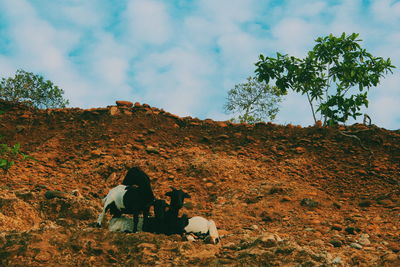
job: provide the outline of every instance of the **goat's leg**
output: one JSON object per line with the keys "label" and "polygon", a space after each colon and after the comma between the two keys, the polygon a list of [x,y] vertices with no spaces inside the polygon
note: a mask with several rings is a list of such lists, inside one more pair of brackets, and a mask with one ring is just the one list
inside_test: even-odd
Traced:
{"label": "goat's leg", "polygon": [[97,221],[96,225],[97,227],[101,227],[102,223],[104,219],[105,214],[107,211],[109,207],[108,203],[107,205],[106,203],[103,208],[103,210],[100,214]]}
{"label": "goat's leg", "polygon": [[133,227],[133,231],[134,233],[137,232],[138,225],[139,219],[139,212],[135,212],[134,214],[133,212],[133,222],[134,226]]}

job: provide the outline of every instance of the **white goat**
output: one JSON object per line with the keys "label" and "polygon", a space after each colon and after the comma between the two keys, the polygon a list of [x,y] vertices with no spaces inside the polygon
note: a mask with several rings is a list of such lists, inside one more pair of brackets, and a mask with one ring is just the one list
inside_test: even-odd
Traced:
{"label": "white goat", "polygon": [[216,225],[214,221],[212,220],[208,220],[205,218],[200,216],[196,216],[189,219],[189,224],[183,230],[187,233],[192,233],[196,235],[209,235],[213,244],[218,244],[220,240],[220,239]]}
{"label": "white goat", "polygon": [[[123,216],[122,216],[118,218],[112,218],[109,223],[109,228],[108,226],[109,231],[118,232],[131,232],[133,228],[133,220],[130,218]],[[137,232],[142,232],[143,222],[143,218],[139,218],[138,228]]]}

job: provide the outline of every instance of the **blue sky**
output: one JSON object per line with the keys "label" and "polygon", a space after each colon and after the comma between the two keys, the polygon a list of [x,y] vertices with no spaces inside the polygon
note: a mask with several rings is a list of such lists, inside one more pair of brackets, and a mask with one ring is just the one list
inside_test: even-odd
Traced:
{"label": "blue sky", "polygon": [[[289,0],[285,1],[237,0],[122,0],[118,1],[94,0],[69,0],[64,1],[44,0],[0,0],[0,77],[12,76],[18,68],[43,75],[62,88],[72,107],[90,108],[112,105],[118,100],[127,100],[149,104],[179,115],[224,120],[232,117],[223,113],[227,91],[253,74],[259,54],[273,56],[277,52],[303,57],[314,45],[314,39],[324,35],[358,32],[363,40],[362,46],[375,56],[390,57],[397,69],[386,77],[377,88],[372,88],[369,95],[370,105],[366,111],[371,117],[374,124],[390,129],[400,129],[400,0],[363,0],[307,1]],[[305,96],[289,94],[281,105],[281,110],[275,122],[283,124],[291,123],[306,126],[313,124],[312,118]]]}

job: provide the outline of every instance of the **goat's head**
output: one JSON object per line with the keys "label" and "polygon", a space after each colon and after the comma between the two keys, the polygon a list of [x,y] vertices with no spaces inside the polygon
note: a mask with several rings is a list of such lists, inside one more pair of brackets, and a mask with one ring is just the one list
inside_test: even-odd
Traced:
{"label": "goat's head", "polygon": [[139,167],[137,166],[133,166],[135,167],[130,168],[127,173],[122,183],[124,185],[133,185],[144,186],[148,184],[150,180],[149,176]]}
{"label": "goat's head", "polygon": [[167,196],[171,197],[170,206],[175,208],[179,208],[179,209],[183,207],[185,197],[186,198],[191,198],[191,196],[187,193],[180,189],[179,190],[172,187],[172,191],[167,192],[166,195]]}

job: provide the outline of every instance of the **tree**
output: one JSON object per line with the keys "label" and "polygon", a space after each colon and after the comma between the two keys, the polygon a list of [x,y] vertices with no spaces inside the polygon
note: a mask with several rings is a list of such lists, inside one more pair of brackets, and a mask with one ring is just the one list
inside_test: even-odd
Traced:
{"label": "tree", "polygon": [[246,83],[238,84],[232,89],[228,91],[227,103],[223,106],[227,113],[239,114],[238,118],[231,119],[240,122],[254,123],[266,120],[269,118],[273,120],[276,116],[279,110],[278,104],[281,102],[282,98],[280,93],[276,87],[272,87],[264,82],[259,82],[255,77],[248,77]]}
{"label": "tree", "polygon": [[316,38],[316,44],[304,59],[277,53],[276,58],[260,55],[259,60],[256,64],[256,72],[259,80],[267,83],[274,81],[279,90],[284,94],[289,89],[307,96],[315,123],[317,119],[318,112],[325,125],[332,125],[346,122],[349,117],[357,118],[361,113],[359,112],[362,106],[368,107],[367,93],[372,86],[377,86],[382,78],[395,67],[391,63],[390,58],[386,59],[373,56],[359,45],[359,34],[354,33],[347,36],[344,32],[340,37],[336,37],[331,34],[325,37]]}
{"label": "tree", "polygon": [[0,85],[0,98],[4,100],[16,102],[25,101],[34,107],[39,108],[63,108],[70,103],[69,101],[63,98],[64,91],[50,81],[45,79],[41,76],[22,70],[17,70],[17,71],[14,77],[2,78]]}

